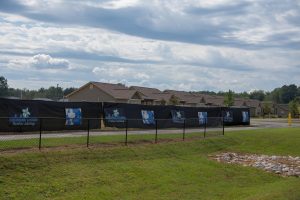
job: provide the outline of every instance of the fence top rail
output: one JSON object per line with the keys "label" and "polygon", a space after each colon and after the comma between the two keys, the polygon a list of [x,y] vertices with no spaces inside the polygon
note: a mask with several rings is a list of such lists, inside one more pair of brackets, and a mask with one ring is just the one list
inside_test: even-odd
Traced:
{"label": "fence top rail", "polygon": [[[65,120],[70,118],[62,117],[24,117],[12,116],[10,117],[0,117],[0,119],[9,119],[13,118],[16,119],[58,119]],[[82,120],[112,120],[116,118],[101,118],[85,117],[81,117]],[[134,121],[142,120],[144,119],[138,118],[127,118],[122,120],[126,121],[127,119],[127,121],[136,120]],[[205,117],[207,118],[202,118],[205,119],[223,119],[223,117]],[[168,118],[164,119],[155,119],[153,120],[161,121],[174,120],[171,118]],[[183,118],[180,120],[199,120],[199,118]]]}

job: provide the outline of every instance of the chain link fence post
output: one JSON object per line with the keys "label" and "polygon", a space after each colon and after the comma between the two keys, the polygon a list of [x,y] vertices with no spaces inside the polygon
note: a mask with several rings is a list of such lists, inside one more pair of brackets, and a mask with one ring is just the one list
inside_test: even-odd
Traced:
{"label": "chain link fence post", "polygon": [[39,123],[40,121],[39,128],[39,151],[41,148],[41,144],[42,140],[41,142],[42,138],[42,118],[40,118]]}
{"label": "chain link fence post", "polygon": [[187,119],[184,119],[183,124],[183,138],[182,138],[184,142],[185,138],[185,133],[186,125],[186,121],[185,120]]}
{"label": "chain link fence post", "polygon": [[89,147],[90,133],[90,119],[86,119],[88,120],[87,123],[87,147]]}
{"label": "chain link fence post", "polygon": [[125,122],[125,144],[127,147],[128,143],[128,119],[126,119]]}
{"label": "chain link fence post", "polygon": [[155,143],[157,143],[158,137],[158,121],[159,120],[155,119],[155,131],[156,129],[155,136]]}

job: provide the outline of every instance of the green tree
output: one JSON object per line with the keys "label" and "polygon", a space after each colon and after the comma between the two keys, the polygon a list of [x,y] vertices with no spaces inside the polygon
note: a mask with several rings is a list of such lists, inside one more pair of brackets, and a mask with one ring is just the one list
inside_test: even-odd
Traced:
{"label": "green tree", "polygon": [[169,100],[169,104],[172,105],[178,105],[179,103],[179,98],[174,95],[172,95]]}
{"label": "green tree", "polygon": [[243,92],[241,93],[237,93],[236,96],[242,98],[250,98],[249,94],[247,92]]}
{"label": "green tree", "polygon": [[268,96],[270,97],[265,100],[269,100],[277,103],[281,103],[281,89],[279,88],[274,89],[272,92],[270,92]]}
{"label": "green tree", "polygon": [[289,103],[289,112],[291,113],[292,117],[298,117],[299,113],[299,104],[298,99],[296,99],[292,101]]}
{"label": "green tree", "polygon": [[292,84],[293,85],[285,85],[280,89],[282,90],[281,93],[281,102],[284,103],[288,103],[293,100],[294,100],[297,95],[298,89],[296,85]]}
{"label": "green tree", "polygon": [[64,89],[63,94],[64,92],[64,96],[66,96],[76,90],[77,90],[77,88],[71,87],[69,88]]}
{"label": "green tree", "polygon": [[298,96],[299,96],[299,88],[294,84],[290,84],[292,85],[285,85],[280,88],[276,88],[266,96],[265,100],[270,100],[277,103],[281,103],[286,104],[293,100]]}
{"label": "green tree", "polygon": [[263,101],[265,98],[265,92],[262,90],[256,90],[254,91],[249,94],[249,98],[251,99],[255,99],[261,101]]}
{"label": "green tree", "polygon": [[229,90],[225,95],[224,100],[224,105],[228,107],[235,105],[234,104],[234,95],[233,91]]}
{"label": "green tree", "polygon": [[56,87],[53,86],[49,87],[46,91],[46,95],[45,97],[50,99],[57,100],[62,98],[63,96],[63,89],[60,87]]}
{"label": "green tree", "polygon": [[264,115],[268,115],[271,114],[271,103],[267,102],[266,101],[263,105],[263,113]]}
{"label": "green tree", "polygon": [[166,105],[166,103],[167,103],[165,99],[161,99],[160,102],[161,105]]}
{"label": "green tree", "polygon": [[2,96],[7,96],[8,94],[8,86],[7,79],[5,77],[1,76],[0,77],[0,96],[4,97]]}

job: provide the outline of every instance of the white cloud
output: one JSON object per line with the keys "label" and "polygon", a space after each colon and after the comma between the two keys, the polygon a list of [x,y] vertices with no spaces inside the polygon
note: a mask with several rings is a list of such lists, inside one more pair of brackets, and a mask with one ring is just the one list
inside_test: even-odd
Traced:
{"label": "white cloud", "polygon": [[69,65],[69,61],[65,59],[61,59],[53,58],[51,56],[43,54],[39,54],[37,55],[36,55],[31,58],[30,59],[28,63],[31,66],[37,68],[41,68],[48,69],[46,68],[53,69],[68,69]]}
{"label": "white cloud", "polygon": [[[230,0],[207,1],[187,0],[148,1],[128,0],[124,1],[114,0],[95,1],[91,0],[85,1],[72,0],[68,1],[56,0],[50,2],[45,0],[26,0],[21,3],[26,5],[26,9],[21,7],[3,8],[0,2],[0,63],[1,71],[9,80],[22,78],[27,84],[32,74],[37,77],[46,74],[48,83],[53,80],[63,82],[72,86],[80,86],[78,80],[85,82],[92,80],[98,80],[156,87],[163,89],[202,90],[223,90],[234,89],[240,91],[256,88],[269,89],[289,82],[299,84],[296,74],[300,73],[299,46],[300,36],[298,4],[291,0],[283,2],[278,0],[269,0],[264,3],[257,0],[236,1]],[[20,86],[21,80],[13,81]],[[20,9],[16,15],[14,10],[16,8]]]}
{"label": "white cloud", "polygon": [[139,2],[139,0],[115,0],[111,1],[106,1],[102,2],[88,1],[83,2],[83,4],[96,7],[111,9],[118,9],[122,8],[131,7],[137,5]]}
{"label": "white cloud", "polygon": [[117,80],[117,82],[119,82],[123,80],[127,80],[130,82],[144,82],[146,81],[151,77],[143,71],[147,71],[143,68],[138,68],[135,66],[123,66],[119,64],[117,66],[115,65],[109,65],[102,67],[95,67],[92,71],[93,73],[101,79],[105,78],[111,82],[111,80]]}
{"label": "white cloud", "polygon": [[69,69],[69,61],[65,59],[52,58],[50,55],[40,54],[38,54],[28,58],[14,59],[9,61],[8,66],[9,68],[14,69],[22,69],[26,70],[31,69],[45,70],[49,70],[53,72],[55,72],[58,70],[65,70]]}

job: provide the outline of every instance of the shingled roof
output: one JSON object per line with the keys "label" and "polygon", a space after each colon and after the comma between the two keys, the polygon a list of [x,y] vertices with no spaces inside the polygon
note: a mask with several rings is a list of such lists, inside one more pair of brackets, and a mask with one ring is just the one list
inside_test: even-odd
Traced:
{"label": "shingled roof", "polygon": [[137,91],[133,89],[131,89],[122,84],[118,83],[118,84],[105,83],[99,82],[92,82],[90,83],[94,85],[106,93],[113,97],[117,99],[131,99]]}
{"label": "shingled roof", "polygon": [[235,98],[234,101],[234,106],[240,106],[238,107],[247,106],[247,102],[246,99],[240,98]]}
{"label": "shingled roof", "polygon": [[192,94],[194,93],[183,91],[169,90],[165,90],[164,93],[169,93],[173,95],[174,95],[180,99],[180,101],[184,102],[188,104],[191,103],[189,104],[194,103],[192,104],[197,103],[201,103],[202,97]]}
{"label": "shingled roof", "polygon": [[146,95],[142,97],[145,99],[147,99],[156,101],[160,101],[164,99],[166,101],[168,101],[171,97],[173,94],[171,93],[159,91],[161,90],[154,88],[143,87],[137,86],[131,86],[130,89],[133,89],[143,94],[144,95]]}
{"label": "shingled roof", "polygon": [[[135,86],[127,87],[123,84],[118,83],[118,84],[107,83],[97,82],[89,82],[77,90],[66,96],[70,96],[91,84],[116,99],[128,100],[136,98],[136,94],[139,99],[158,101],[164,100],[168,102],[173,95],[179,99],[180,103],[187,104],[203,104],[217,106],[224,106],[224,97],[222,96],[206,94],[202,94],[197,92],[191,92],[171,90],[166,90],[162,92],[161,90],[154,88]],[[234,106],[238,106],[259,107],[264,103],[257,100],[252,99],[240,98],[235,98]]]}
{"label": "shingled roof", "polygon": [[158,100],[156,99],[158,99],[160,94],[163,92],[158,89],[154,88],[143,87],[137,86],[131,86],[130,89],[135,90],[143,94],[144,96],[145,94],[144,99]]}
{"label": "shingled roof", "polygon": [[206,99],[206,104],[208,104],[216,106],[224,106],[224,97],[222,96],[213,95],[209,95]]}

